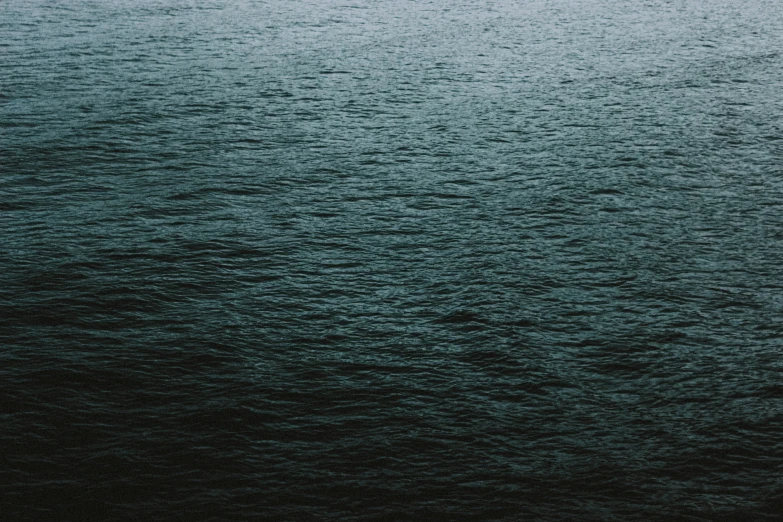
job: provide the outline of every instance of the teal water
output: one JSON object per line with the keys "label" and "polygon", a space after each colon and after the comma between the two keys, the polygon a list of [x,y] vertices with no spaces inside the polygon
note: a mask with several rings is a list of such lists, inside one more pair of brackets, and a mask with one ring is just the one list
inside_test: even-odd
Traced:
{"label": "teal water", "polygon": [[783,57],[783,4],[771,1],[371,1],[7,1],[0,7],[0,512],[10,520],[778,520],[783,508]]}

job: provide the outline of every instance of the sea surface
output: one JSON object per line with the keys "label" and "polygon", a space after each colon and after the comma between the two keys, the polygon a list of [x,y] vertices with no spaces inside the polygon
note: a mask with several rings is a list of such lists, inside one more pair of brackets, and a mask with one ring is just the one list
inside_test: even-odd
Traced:
{"label": "sea surface", "polygon": [[771,0],[3,0],[0,4],[0,518],[7,520],[518,521],[783,520],[783,2]]}

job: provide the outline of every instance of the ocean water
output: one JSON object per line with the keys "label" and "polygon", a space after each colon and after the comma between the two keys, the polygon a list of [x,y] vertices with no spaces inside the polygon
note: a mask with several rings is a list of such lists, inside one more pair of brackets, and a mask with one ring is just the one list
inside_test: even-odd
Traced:
{"label": "ocean water", "polygon": [[7,520],[267,520],[271,521],[462,520],[781,520],[783,514],[783,3],[772,0],[323,0],[4,0],[0,5],[0,518]]}

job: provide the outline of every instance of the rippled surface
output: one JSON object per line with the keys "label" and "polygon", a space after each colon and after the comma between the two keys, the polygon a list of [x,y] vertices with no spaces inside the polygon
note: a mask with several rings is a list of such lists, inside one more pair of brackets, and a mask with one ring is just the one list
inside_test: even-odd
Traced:
{"label": "rippled surface", "polygon": [[397,520],[774,520],[783,510],[783,59],[783,5],[773,1],[373,1],[9,1],[0,4],[0,498],[5,516],[34,519]]}

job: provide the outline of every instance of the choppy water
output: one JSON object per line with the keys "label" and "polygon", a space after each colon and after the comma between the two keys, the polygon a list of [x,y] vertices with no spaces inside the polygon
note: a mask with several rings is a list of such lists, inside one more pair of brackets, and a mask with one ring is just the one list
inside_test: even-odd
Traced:
{"label": "choppy water", "polygon": [[783,510],[783,4],[772,0],[380,1],[6,0],[0,8],[0,506],[7,519],[132,520],[774,520]]}

